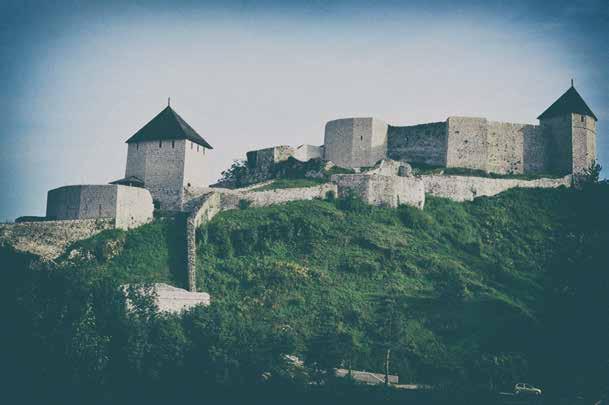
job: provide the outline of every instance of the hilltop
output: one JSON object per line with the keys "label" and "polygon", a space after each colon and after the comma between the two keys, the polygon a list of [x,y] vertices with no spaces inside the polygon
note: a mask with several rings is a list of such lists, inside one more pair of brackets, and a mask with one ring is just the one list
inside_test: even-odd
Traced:
{"label": "hilltop", "polygon": [[[368,206],[356,198],[301,201],[261,208],[247,208],[222,212],[197,231],[197,287],[212,294],[212,306],[191,311],[180,321],[176,315],[162,316],[161,330],[162,341],[151,340],[153,351],[172,350],[167,358],[148,359],[146,350],[130,354],[139,365],[142,381],[154,381],[170,371],[177,376],[194,372],[188,359],[201,343],[193,328],[198,319],[213,330],[203,333],[216,350],[229,350],[232,356],[228,364],[219,357],[195,368],[206,375],[215,367],[224,368],[233,382],[246,381],[259,370],[272,368],[281,352],[296,354],[309,365],[323,366],[324,359],[336,365],[383,372],[386,349],[391,349],[390,372],[400,376],[400,381],[445,386],[464,384],[469,387],[509,387],[515,378],[551,385],[570,378],[570,374],[552,370],[552,365],[568,366],[573,374],[591,366],[590,351],[601,346],[574,344],[585,335],[608,332],[595,327],[595,315],[606,302],[607,274],[601,270],[607,238],[607,215],[601,212],[608,199],[606,184],[583,191],[571,189],[513,189],[498,195],[461,203],[435,197],[428,198],[424,211],[403,205],[396,209]],[[23,301],[12,303],[26,319],[41,311],[60,325],[70,325],[65,336],[88,336],[94,342],[102,335],[114,342],[118,332],[103,326],[110,315],[97,307],[109,286],[137,282],[166,282],[182,288],[187,284],[183,270],[183,218],[169,216],[130,231],[110,230],[72,245],[64,255],[45,265],[4,250],[2,261],[14,269],[29,266],[25,280],[19,270],[3,273],[3,284],[18,282],[17,296],[29,294],[25,311]],[[73,328],[79,317],[56,319],[61,308],[86,303],[96,316],[86,329]],[[105,343],[94,350],[74,351],[74,362],[103,355],[106,360],[91,372],[105,375],[113,356],[121,356]],[[44,324],[25,324],[49,345],[55,339]],[[557,356],[568,342],[574,353]],[[594,378],[581,383],[579,390],[594,385]],[[73,298],[74,290],[90,291]],[[63,336],[60,351],[69,349]],[[48,306],[48,300],[60,302],[55,306]],[[565,326],[577,322],[577,330]],[[90,316],[78,309],[79,316]]]}

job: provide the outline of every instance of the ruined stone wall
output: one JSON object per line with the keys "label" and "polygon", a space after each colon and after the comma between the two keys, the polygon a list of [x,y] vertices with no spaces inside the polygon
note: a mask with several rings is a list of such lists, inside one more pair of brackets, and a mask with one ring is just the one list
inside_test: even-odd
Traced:
{"label": "ruined stone wall", "polygon": [[130,284],[122,285],[121,290],[126,297],[127,309],[133,309],[132,301],[133,297],[130,296],[132,291],[138,294],[149,296],[153,298],[158,311],[179,314],[198,305],[209,306],[211,301],[209,293],[200,292],[192,292],[163,283],[155,283],[151,285]]}
{"label": "ruined stone wall", "polygon": [[336,193],[337,189],[335,184],[328,183],[313,187],[263,191],[259,192],[216,188],[188,203],[189,214],[186,220],[186,265],[188,277],[188,289],[192,292],[197,291],[196,270],[196,229],[210,220],[218,213],[225,210],[238,208],[240,200],[248,200],[254,208],[297,200],[310,200],[316,198],[324,198],[329,190]]}
{"label": "ruined stone wall", "polygon": [[209,306],[211,300],[209,294],[204,292],[192,292],[179,288],[174,287],[163,283],[154,283],[155,303],[159,311],[173,313],[180,313],[198,305]]}
{"label": "ruined stone wall", "polygon": [[312,159],[323,159],[324,153],[323,148],[324,150],[323,146],[317,146],[304,144],[299,146],[294,149],[294,153],[293,157],[301,162],[305,162]]}
{"label": "ruined stone wall", "polygon": [[341,174],[332,176],[332,181],[336,183],[338,187],[338,196],[343,197],[348,193],[354,193],[366,203],[371,205],[391,207],[394,208],[401,204],[406,204],[422,209],[425,201],[425,188],[423,183],[419,178],[413,177],[387,176],[374,174],[370,175],[366,174]]}
{"label": "ruined stone wall", "polygon": [[325,198],[327,193],[331,191],[335,193],[337,192],[337,186],[332,183],[326,183],[318,186],[299,188],[291,188],[271,190],[261,191],[252,191],[245,193],[241,193],[240,198],[251,202],[251,207],[262,207],[271,205],[284,203],[297,200],[311,200],[317,198]]}
{"label": "ruined stone wall", "polygon": [[285,145],[281,145],[273,148],[274,156],[274,162],[276,163],[280,162],[285,161],[290,157],[294,155],[295,151],[293,147]]}
{"label": "ruined stone wall", "polygon": [[101,219],[91,219],[33,222],[26,222],[11,224],[0,224],[0,245],[5,244],[9,245],[20,251],[32,253],[40,256],[46,259],[52,259],[62,254],[65,250],[67,246],[76,241],[89,238],[105,230],[114,228],[114,219],[108,218]]}
{"label": "ruined stone wall", "polygon": [[276,163],[287,160],[287,159],[295,154],[295,149],[286,145],[281,145],[268,148],[251,151],[247,152],[246,156],[247,158],[248,168],[255,169],[258,171],[268,171]]}
{"label": "ruined stone wall", "polygon": [[259,149],[261,150],[248,151],[246,154],[247,160],[247,164],[250,169],[262,170],[267,171],[274,163],[274,148]]}
{"label": "ruined stone wall", "polygon": [[483,118],[461,117],[449,117],[447,120],[447,131],[448,135],[447,150],[446,167],[456,167],[483,170],[487,170],[487,158],[488,154],[487,141],[487,134],[488,124],[487,120]]}
{"label": "ruined stone wall", "polygon": [[388,158],[395,160],[399,160],[435,166],[446,166],[447,144],[447,122],[438,122],[411,126],[397,127],[389,126],[388,132],[387,151]]}
{"label": "ruined stone wall", "polygon": [[134,143],[130,143],[128,147],[128,157],[125,177],[135,176],[143,180],[146,188],[150,191],[154,200],[159,202],[161,210],[181,210],[184,184],[184,173],[186,146],[187,140],[165,140],[163,141],[150,141]]}
{"label": "ruined stone wall", "polygon": [[188,276],[188,287],[189,291],[193,292],[197,291],[196,278],[196,229],[201,225],[212,219],[217,213],[221,211],[221,194],[213,191],[199,197],[194,201],[190,201],[190,211],[186,219],[186,269]]}
{"label": "ruined stone wall", "polygon": [[422,177],[425,187],[425,192],[432,195],[451,199],[457,201],[470,201],[477,197],[484,196],[493,196],[509,189],[517,187],[526,188],[554,188],[562,186],[570,187],[571,183],[571,176],[568,175],[561,178],[547,178],[532,180],[508,179],[498,179],[468,176],[436,175],[423,175]]}
{"label": "ruined stone wall", "polygon": [[386,157],[387,151],[387,124],[382,121],[375,118],[368,117],[364,118],[348,118],[331,121],[326,124],[324,139],[324,159],[331,161],[338,166],[351,168],[372,166],[380,160]]}

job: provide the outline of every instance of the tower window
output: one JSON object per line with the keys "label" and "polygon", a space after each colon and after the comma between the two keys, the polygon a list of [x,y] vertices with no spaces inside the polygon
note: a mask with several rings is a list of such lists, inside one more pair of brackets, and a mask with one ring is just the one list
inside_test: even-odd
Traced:
{"label": "tower window", "polygon": [[139,143],[136,142],[136,150],[139,150]]}
{"label": "tower window", "polygon": [[192,141],[190,142],[191,150],[192,150],[194,145]]}
{"label": "tower window", "polygon": [[172,140],[172,148],[175,148],[175,142],[176,141]]}
{"label": "tower window", "polygon": [[360,140],[363,141],[363,136],[360,136]]}
{"label": "tower window", "polygon": [[585,122],[585,116],[583,115],[581,115],[581,122]]}
{"label": "tower window", "polygon": [[159,148],[162,148],[162,140],[159,140]]}
{"label": "tower window", "polygon": [[199,152],[199,145],[197,145],[197,152]]}
{"label": "tower window", "polygon": [[205,149],[207,148],[203,148],[203,153],[205,156]]}

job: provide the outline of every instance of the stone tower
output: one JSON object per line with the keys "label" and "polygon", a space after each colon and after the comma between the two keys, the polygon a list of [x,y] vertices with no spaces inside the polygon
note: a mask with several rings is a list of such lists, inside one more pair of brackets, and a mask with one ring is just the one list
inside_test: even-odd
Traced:
{"label": "stone tower", "polygon": [[559,174],[567,174],[571,173],[575,175],[582,174],[595,159],[596,117],[572,84],[568,90],[538,117],[543,132],[548,141],[548,153],[547,160],[550,171]]}
{"label": "stone tower", "polygon": [[125,178],[113,183],[144,187],[150,191],[156,207],[165,210],[181,210],[185,195],[190,190],[207,186],[205,165],[207,150],[213,149],[210,145],[168,105],[168,106],[125,142],[128,144],[128,152]]}
{"label": "stone tower", "polygon": [[353,168],[374,166],[379,160],[387,157],[387,141],[388,125],[382,121],[378,119],[370,117],[362,118],[349,118],[334,120],[327,123],[325,128],[324,143],[324,159],[331,161],[337,165],[343,167],[349,167]]}

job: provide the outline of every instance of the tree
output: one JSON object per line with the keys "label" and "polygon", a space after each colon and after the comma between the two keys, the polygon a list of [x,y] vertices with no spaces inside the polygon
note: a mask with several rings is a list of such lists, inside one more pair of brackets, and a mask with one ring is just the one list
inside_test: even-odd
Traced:
{"label": "tree", "polygon": [[405,328],[406,322],[406,311],[402,304],[401,295],[401,291],[389,286],[385,294],[379,296],[375,298],[376,316],[376,344],[383,354],[383,360],[385,379],[385,385],[389,385],[389,375],[392,351],[405,345],[406,332]]}
{"label": "tree", "polygon": [[229,187],[236,188],[246,185],[247,181],[248,169],[246,160],[234,160],[231,166],[227,169],[221,172],[220,178],[217,182]]}

